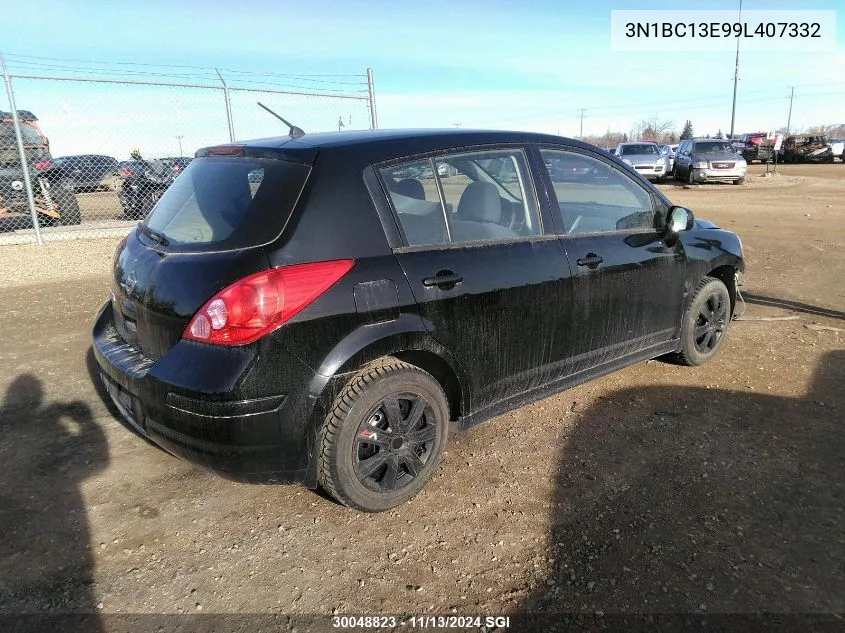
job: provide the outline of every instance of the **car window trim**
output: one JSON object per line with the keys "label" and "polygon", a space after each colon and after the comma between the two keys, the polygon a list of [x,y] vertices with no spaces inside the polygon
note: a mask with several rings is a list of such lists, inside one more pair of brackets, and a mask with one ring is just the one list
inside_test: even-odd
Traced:
{"label": "car window trim", "polygon": [[[629,174],[626,169],[622,169],[611,160],[607,160],[598,154],[586,149],[568,145],[557,145],[546,143],[541,143],[536,146],[541,157],[543,149],[562,151],[579,154],[596,159],[617,170],[625,176],[634,184],[644,190],[652,204],[652,211],[655,217],[658,217],[657,200],[648,180],[645,184],[637,180],[645,177],[635,172],[636,178]],[[562,232],[557,235],[560,237],[608,235],[621,233],[628,234],[659,232],[657,227],[646,229],[616,229],[609,231],[599,231],[587,233],[569,233],[565,231],[566,227],[560,209],[560,204],[553,186],[551,175],[542,160],[544,171],[544,177],[548,179],[548,184],[550,188],[548,192],[552,213],[557,207],[557,213],[561,215],[560,222]],[[661,200],[670,204],[667,200]]]}
{"label": "car window trim", "polygon": [[[384,201],[398,227],[402,243],[399,247],[391,245],[393,252],[409,252],[405,249],[424,250],[434,250],[471,245],[484,245],[521,242],[539,237],[557,236],[546,232],[537,187],[536,177],[530,159],[530,149],[533,144],[522,142],[513,143],[495,143],[447,148],[407,155],[399,158],[394,158],[371,165],[378,180]],[[459,154],[500,150],[515,150],[522,152],[536,206],[540,234],[497,240],[479,240],[453,243],[450,236],[450,242],[428,245],[409,245],[388,188],[381,174],[381,170],[407,163],[428,160],[433,167],[438,158]],[[445,197],[442,193],[442,184],[435,168],[433,175],[437,184],[441,208],[447,215]],[[448,220],[444,217],[448,229]]]}
{"label": "car window trim", "polygon": [[563,229],[561,215],[559,209],[555,212],[549,190],[551,183],[548,172],[541,154],[539,145],[535,143],[531,143],[529,150],[529,159],[531,168],[533,173],[538,174],[535,179],[535,188],[540,192],[541,186],[543,198],[540,210],[541,217],[545,213],[543,220],[544,228],[544,235],[559,235]]}
{"label": "car window trim", "polygon": [[390,248],[393,249],[405,243],[404,231],[400,225],[398,219],[392,211],[389,205],[383,183],[375,166],[369,165],[363,171],[363,177],[366,188],[375,208]]}
{"label": "car window trim", "polygon": [[558,240],[560,236],[555,234],[542,234],[530,236],[522,236],[516,239],[512,238],[492,239],[458,242],[443,243],[431,245],[405,245],[392,248],[392,250],[395,254],[399,254],[425,251],[454,250],[464,248],[477,248],[518,243],[523,243],[529,241],[541,242]]}

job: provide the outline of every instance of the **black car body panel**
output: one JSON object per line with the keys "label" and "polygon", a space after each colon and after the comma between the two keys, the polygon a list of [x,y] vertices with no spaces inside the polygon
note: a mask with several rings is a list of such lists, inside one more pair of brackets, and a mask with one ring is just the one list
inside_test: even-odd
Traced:
{"label": "black car body panel", "polygon": [[[700,220],[673,240],[666,240],[660,228],[672,203],[625,163],[583,142],[545,135],[461,130],[324,133],[236,143],[243,155],[308,165],[310,172],[300,193],[279,210],[283,225],[277,237],[246,247],[189,252],[166,246],[143,222],[118,249],[115,258],[113,296],[98,313],[94,329],[94,352],[110,395],[133,428],[167,450],[226,476],[247,481],[317,483],[318,451],[323,420],[347,380],[373,360],[390,355],[422,367],[440,383],[447,397],[454,425],[468,427],[507,409],[641,360],[676,350],[686,298],[701,278],[714,273],[729,281],[745,267],[737,235]],[[510,240],[490,240],[422,247],[406,244],[385,183],[376,171],[380,166],[477,148],[510,148],[525,154],[530,181],[524,184],[542,226],[537,234]],[[355,265],[317,299],[273,331],[248,344],[226,346],[187,340],[183,335],[196,312],[217,293],[250,274],[298,264],[353,259]],[[619,171],[654,201],[655,227],[569,234],[540,151],[543,147],[581,154]],[[214,149],[200,151],[180,180],[213,159]],[[459,282],[438,284],[435,279],[447,272],[463,278]]]}

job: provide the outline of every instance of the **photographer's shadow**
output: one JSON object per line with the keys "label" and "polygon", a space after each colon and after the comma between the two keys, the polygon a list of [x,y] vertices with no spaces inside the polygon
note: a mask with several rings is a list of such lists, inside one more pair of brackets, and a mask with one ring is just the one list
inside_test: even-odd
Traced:
{"label": "photographer's shadow", "polygon": [[634,387],[610,394],[588,411],[561,449],[553,502],[549,540],[551,572],[518,608],[518,612],[603,614],[840,613],[845,609],[845,393],[845,351],[830,352],[819,362],[809,394],[800,399],[753,392],[691,387]]}
{"label": "photographer's shadow", "polygon": [[[108,463],[108,445],[102,430],[94,421],[91,411],[85,403],[77,401],[45,405],[42,384],[35,376],[25,374],[17,377],[8,389],[0,413],[0,580],[0,614],[91,614],[84,617],[84,629],[89,631],[101,630],[93,588],[93,560],[86,512],[81,486],[86,479],[102,471]],[[44,630],[36,621],[17,622],[15,629]]]}

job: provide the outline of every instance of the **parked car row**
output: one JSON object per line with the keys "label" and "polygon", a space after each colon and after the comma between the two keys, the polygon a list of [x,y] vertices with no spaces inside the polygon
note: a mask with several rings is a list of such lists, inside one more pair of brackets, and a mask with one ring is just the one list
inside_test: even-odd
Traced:
{"label": "parked car row", "polygon": [[773,139],[765,132],[744,133],[737,139],[732,140],[720,138],[699,138],[682,140],[678,145],[662,145],[649,141],[626,142],[618,144],[612,153],[649,180],[662,182],[669,178],[690,183],[717,182],[730,182],[739,185],[744,183],[748,164],[755,160],[766,162],[774,160],[791,163],[806,162],[832,162],[838,157],[845,163],[845,141],[820,135],[792,135],[783,140],[776,158]]}
{"label": "parked car row", "polygon": [[[163,192],[192,161],[190,157],[168,157],[160,159],[143,160],[138,153],[129,161],[119,161],[111,156],[99,154],[82,154],[53,157],[50,152],[49,140],[39,126],[37,117],[30,111],[18,110],[16,118],[10,112],[0,112],[0,215],[13,218],[5,226],[24,227],[31,225],[32,219],[26,187],[25,171],[30,177],[38,222],[44,226],[79,224],[82,218],[75,193],[105,188],[117,191],[126,219],[143,219]],[[18,145],[15,118],[24,146],[24,156],[28,169],[24,169]]]}
{"label": "parked car row", "polygon": [[783,140],[776,157],[775,142],[766,132],[756,132],[741,135],[738,140],[733,142],[735,147],[749,164],[755,160],[766,163],[773,161],[788,163],[831,163],[838,157],[845,162],[845,141],[838,139],[831,139],[824,135],[790,135]]}

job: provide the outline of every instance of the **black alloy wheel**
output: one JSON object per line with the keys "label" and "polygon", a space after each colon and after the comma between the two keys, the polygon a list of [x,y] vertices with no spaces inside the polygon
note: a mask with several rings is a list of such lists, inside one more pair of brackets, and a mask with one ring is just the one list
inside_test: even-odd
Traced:
{"label": "black alloy wheel", "polygon": [[337,397],[325,421],[322,433],[318,479],[320,486],[343,505],[369,512],[385,511],[405,502],[421,491],[441,461],[448,435],[450,417],[449,406],[441,386],[433,376],[420,368],[392,357],[384,357],[366,366],[349,381]]}
{"label": "black alloy wheel", "polygon": [[728,308],[727,304],[720,292],[714,292],[705,300],[698,313],[694,335],[696,349],[703,354],[710,354],[715,350],[726,330],[728,321]]}
{"label": "black alloy wheel", "polygon": [[697,286],[690,300],[682,322],[679,350],[675,355],[675,360],[685,365],[695,366],[703,364],[713,358],[725,340],[730,323],[732,310],[730,294],[725,284],[719,279],[707,276],[703,278]]}
{"label": "black alloy wheel", "polygon": [[423,396],[411,393],[404,393],[384,399],[359,426],[353,450],[354,458],[353,469],[359,481],[366,487],[376,492],[393,492],[406,486],[425,469],[425,464],[431,456],[437,434],[437,426],[433,421],[434,413],[430,405]]}

